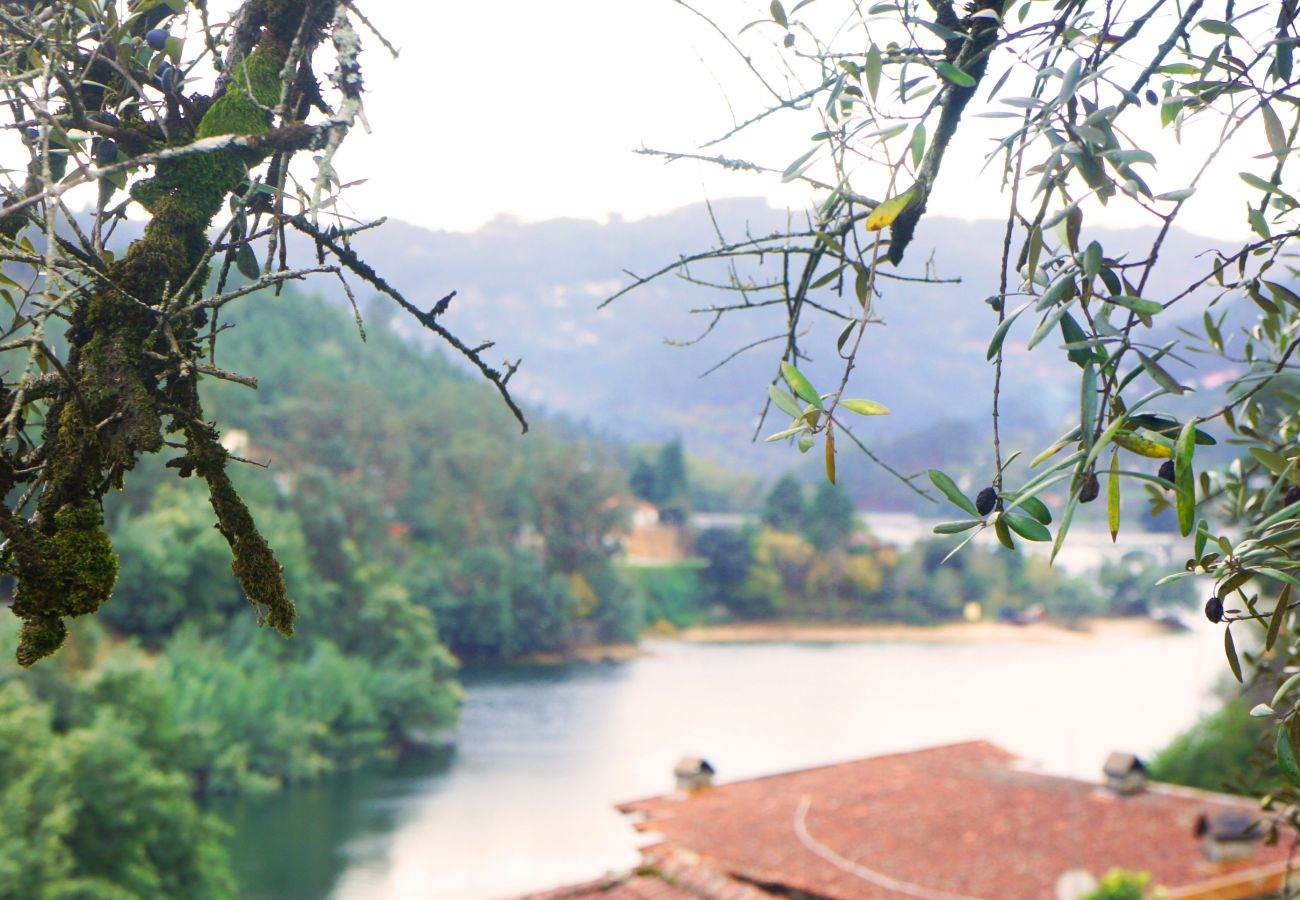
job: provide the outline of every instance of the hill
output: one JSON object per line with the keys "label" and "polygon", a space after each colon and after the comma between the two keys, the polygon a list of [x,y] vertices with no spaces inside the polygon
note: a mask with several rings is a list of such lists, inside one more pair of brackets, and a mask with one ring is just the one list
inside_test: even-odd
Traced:
{"label": "hill", "polygon": [[[667,275],[600,310],[599,304],[632,280],[718,241],[708,208],[703,203],[657,217],[603,223],[565,219],[529,224],[501,218],[473,233],[437,232],[398,222],[358,235],[354,243],[373,265],[416,302],[430,306],[450,290],[458,291],[445,320],[469,341],[494,340],[501,358],[524,359],[512,386],[529,403],[590,423],[595,430],[629,441],[683,438],[690,453],[767,476],[798,464],[788,450],[750,443],[766,385],[776,368],[780,344],[759,344],[707,376],[700,376],[739,349],[783,332],[783,308],[773,307],[727,315],[703,341],[680,347],[705,332],[712,316],[692,312],[720,301],[736,302],[736,297]],[[997,290],[997,259],[988,253],[994,222],[927,218],[918,231],[915,259],[927,259],[934,274],[961,280],[954,284],[886,282],[877,309],[885,324],[869,332],[850,393],[886,403],[894,413],[861,429],[869,445],[909,471],[936,465],[980,467],[993,374],[984,352],[996,315],[983,300]],[[1010,430],[1045,435],[1076,408],[1077,374],[1045,347],[1003,379],[1004,425]],[[711,208],[727,239],[774,232],[786,226],[786,214],[759,200],[726,200]],[[866,465],[845,468],[858,503],[879,508],[909,505],[907,492]],[[830,382],[839,368],[833,349],[838,325],[823,320],[802,341],[815,357],[806,369]],[[1165,243],[1166,258],[1189,257],[1208,248],[1208,241],[1175,230]],[[1103,240],[1109,254],[1141,246],[1152,230],[1115,231]],[[1010,353],[1023,355],[1029,320],[1006,343]],[[692,269],[692,276],[719,279],[722,272]],[[780,271],[777,258],[756,274]]]}

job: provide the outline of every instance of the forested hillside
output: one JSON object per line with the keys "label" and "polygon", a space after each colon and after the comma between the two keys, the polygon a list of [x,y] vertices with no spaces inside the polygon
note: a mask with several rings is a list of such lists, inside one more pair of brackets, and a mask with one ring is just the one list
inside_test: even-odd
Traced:
{"label": "forested hillside", "polygon": [[[788,214],[759,200],[719,200],[636,221],[555,220],[531,225],[502,218],[472,233],[434,232],[396,221],[357,237],[357,244],[382,272],[429,307],[449,289],[459,289],[445,320],[469,340],[495,339],[494,358],[524,359],[511,387],[535,405],[576,417],[623,440],[663,441],[681,436],[689,453],[775,477],[795,463],[786,448],[750,443],[766,385],[776,371],[780,343],[757,343],[784,333],[784,310],[760,307],[726,314],[704,340],[714,314],[691,311],[745,302],[737,291],[710,290],[676,277],[662,278],[598,310],[598,304],[634,279],[717,242],[714,218],[728,241],[772,233],[789,226]],[[886,327],[873,333],[853,375],[853,393],[881,401],[893,411],[861,430],[872,449],[911,473],[933,466],[975,473],[987,469],[988,399],[994,373],[984,354],[996,314],[984,301],[997,291],[996,259],[976,252],[991,226],[987,221],[927,218],[916,232],[915,264],[902,274],[913,277],[929,274],[945,283],[893,282],[876,309]],[[1002,425],[1012,444],[1030,434],[1047,441],[1062,429],[1059,418],[1076,407],[1075,374],[1047,354],[1027,354],[1027,333],[1012,332],[1005,349],[1019,360],[1003,381]],[[864,509],[930,508],[862,458],[840,468],[855,503]],[[840,324],[823,319],[800,342],[814,357],[800,365],[818,385],[838,371],[833,349]],[[1209,242],[1175,228],[1167,238],[1167,252],[1191,257]],[[740,280],[760,283],[781,277],[780,258],[772,255],[762,269],[740,263]],[[1107,233],[1106,247],[1139,247],[1149,233],[1137,229]],[[726,269],[699,264],[689,274],[699,281],[727,282]],[[843,286],[833,281],[816,292],[825,295]],[[1169,286],[1156,275],[1153,292]],[[752,344],[720,369],[715,365]]]}
{"label": "forested hillside", "polygon": [[114,885],[148,896],[224,896],[233,892],[214,823],[193,802],[216,792],[270,790],[435,740],[455,719],[460,696],[452,650],[463,659],[492,659],[566,647],[572,640],[632,640],[641,624],[636,598],[611,563],[623,479],[598,445],[579,432],[535,417],[525,440],[490,389],[394,334],[378,313],[367,320],[364,344],[350,315],[321,301],[288,293],[254,300],[221,345],[220,366],[259,377],[259,391],[223,382],[210,390],[210,407],[234,426],[224,436],[236,453],[269,467],[243,466],[238,478],[281,561],[301,617],[291,641],[258,626],[230,571],[230,557],[201,486],[171,477],[157,458],[105,507],[122,563],[117,589],[96,620],[77,621],[69,647],[37,668],[20,670],[12,660],[17,620],[0,618],[0,739],[11,750],[0,790],[0,898],[84,894]]}

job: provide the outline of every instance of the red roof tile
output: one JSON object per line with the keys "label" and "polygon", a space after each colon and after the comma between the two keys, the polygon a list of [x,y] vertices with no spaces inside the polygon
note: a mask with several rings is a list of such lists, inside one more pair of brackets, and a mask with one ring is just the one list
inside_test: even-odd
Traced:
{"label": "red roof tile", "polygon": [[[1208,863],[1193,832],[1198,815],[1227,809],[1254,810],[1253,803],[1236,798],[1156,784],[1135,795],[1119,797],[1096,784],[1029,771],[1008,752],[983,741],[862,760],[723,785],[687,796],[670,795],[622,804],[621,811],[645,814],[636,827],[664,837],[646,856],[689,851],[702,867],[758,885],[781,886],[828,898],[1053,898],[1057,881],[1066,870],[1083,869],[1098,877],[1115,867],[1152,873],[1152,884],[1170,888],[1170,896],[1196,896],[1184,890],[1265,866],[1270,877],[1285,868],[1286,847],[1259,846],[1253,859],[1232,863]],[[1215,896],[1252,896],[1247,892]]]}

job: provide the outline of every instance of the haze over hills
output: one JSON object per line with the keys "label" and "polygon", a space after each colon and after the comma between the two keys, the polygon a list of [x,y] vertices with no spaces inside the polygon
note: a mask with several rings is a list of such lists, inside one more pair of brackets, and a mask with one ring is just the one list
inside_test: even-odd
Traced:
{"label": "haze over hills", "polygon": [[[750,443],[757,416],[782,348],[776,341],[750,349],[703,379],[699,375],[741,347],[783,332],[783,307],[772,307],[725,315],[708,337],[691,346],[670,346],[667,341],[690,341],[705,331],[711,318],[690,311],[738,298],[667,275],[600,309],[597,305],[631,280],[624,270],[643,275],[718,241],[703,203],[639,221],[556,220],[528,225],[502,218],[473,233],[434,232],[396,221],[360,235],[354,241],[364,257],[414,302],[427,307],[452,289],[459,292],[444,320],[467,341],[495,340],[491,359],[524,359],[512,386],[525,401],[576,418],[623,440],[665,440],[680,434],[691,453],[768,474],[797,466],[801,459],[790,448]],[[1001,223],[925,218],[902,274],[920,275],[928,258],[937,276],[962,279],[957,285],[884,281],[876,308],[885,325],[869,330],[848,393],[885,403],[894,414],[861,422],[858,435],[911,471],[940,463],[969,462],[985,439],[993,371],[984,354],[997,317],[983,299],[996,292]],[[1076,409],[1077,372],[1048,341],[1026,357],[1023,345],[1034,326],[1028,315],[1012,331],[1005,346],[1017,359],[1003,378],[1003,423],[1010,431],[1051,432]],[[757,199],[714,202],[713,211],[727,240],[786,228],[786,214]],[[834,349],[839,324],[822,319],[801,340],[814,359],[803,367],[818,384],[838,384],[840,368]],[[1209,241],[1175,230],[1164,244],[1165,259],[1188,258],[1210,247]],[[1155,232],[1130,229],[1102,237],[1108,256],[1144,246]],[[722,281],[723,270],[695,267],[691,275]],[[1147,293],[1156,298],[1176,285],[1155,280]],[[761,274],[780,273],[780,258],[770,256]],[[869,488],[850,472],[855,494]],[[879,483],[888,506],[894,492]]]}

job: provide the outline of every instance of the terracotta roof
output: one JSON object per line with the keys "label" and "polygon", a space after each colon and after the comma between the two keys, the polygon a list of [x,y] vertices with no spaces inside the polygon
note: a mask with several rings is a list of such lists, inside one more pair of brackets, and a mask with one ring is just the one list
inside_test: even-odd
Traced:
{"label": "terracotta roof", "polygon": [[[1241,798],[1155,784],[1139,794],[1119,797],[1097,784],[1030,771],[1012,754],[983,741],[862,760],[728,784],[686,795],[667,795],[619,805],[621,811],[645,815],[636,828],[662,836],[662,843],[647,849],[647,859],[676,858],[687,851],[698,865],[729,880],[834,898],[1053,898],[1058,879],[1069,870],[1083,869],[1098,877],[1115,867],[1147,872],[1174,897],[1210,896],[1201,892],[1217,881],[1215,897],[1253,897],[1285,869],[1286,846],[1260,846],[1251,860],[1219,863],[1206,862],[1194,830],[1200,814],[1256,808]],[[1244,879],[1250,889],[1231,887]]]}

